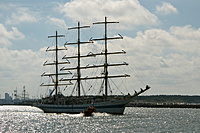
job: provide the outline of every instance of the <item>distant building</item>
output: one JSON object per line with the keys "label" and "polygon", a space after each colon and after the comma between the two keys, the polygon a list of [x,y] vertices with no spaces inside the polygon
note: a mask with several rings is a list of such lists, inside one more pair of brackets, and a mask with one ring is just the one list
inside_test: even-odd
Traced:
{"label": "distant building", "polygon": [[8,105],[13,104],[13,101],[11,96],[7,93],[5,93],[5,99],[0,99],[0,105]]}
{"label": "distant building", "polygon": [[8,101],[12,100],[12,97],[8,95],[10,94],[6,93],[5,94],[5,100]]}

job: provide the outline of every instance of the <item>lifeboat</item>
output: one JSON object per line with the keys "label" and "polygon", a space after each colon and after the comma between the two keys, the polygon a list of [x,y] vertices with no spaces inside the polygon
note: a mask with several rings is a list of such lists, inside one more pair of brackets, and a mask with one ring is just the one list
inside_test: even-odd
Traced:
{"label": "lifeboat", "polygon": [[93,113],[96,112],[96,108],[94,107],[88,107],[87,109],[83,111],[84,116],[93,116]]}

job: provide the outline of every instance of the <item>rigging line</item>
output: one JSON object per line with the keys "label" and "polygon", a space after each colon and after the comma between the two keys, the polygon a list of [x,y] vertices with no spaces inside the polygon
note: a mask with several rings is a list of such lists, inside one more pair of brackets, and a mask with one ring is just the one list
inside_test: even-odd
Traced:
{"label": "rigging line", "polygon": [[[130,77],[131,81],[133,81],[131,80],[135,81],[135,84],[139,87],[141,87],[141,82],[144,86],[145,85],[145,81],[142,76],[139,75],[142,75],[138,73],[140,73],[137,69],[136,65],[134,63],[133,67],[134,65],[135,69],[132,69],[134,68],[129,65],[128,68],[133,72],[133,76]],[[134,82],[129,82],[133,85]]]}
{"label": "rigging line", "polygon": [[92,37],[93,33],[92,34],[93,28],[91,25],[89,29],[90,37]]}
{"label": "rigging line", "polygon": [[[99,68],[95,68],[97,69],[93,69],[92,72],[94,75],[95,77],[99,71]],[[90,80],[91,84],[96,81],[94,81],[94,80]],[[98,59],[97,61],[96,59],[94,64],[97,64]]]}
{"label": "rigging line", "polygon": [[[88,79],[89,83],[88,82],[86,83],[90,85],[90,89],[91,87],[95,88],[96,84],[97,86],[98,80],[89,80]],[[99,71],[99,68],[95,68],[97,69],[93,69],[91,73],[92,75],[96,76]],[[94,64],[96,64],[98,61],[98,59],[96,59]],[[92,93],[95,91],[93,88]],[[92,84],[95,83],[94,85]]]}
{"label": "rigging line", "polygon": [[[88,37],[88,40],[92,37],[87,34],[88,32],[87,30],[87,33],[84,29],[81,33],[82,33],[83,39],[85,35],[87,39]],[[91,28],[87,29],[88,30]]]}
{"label": "rigging line", "polygon": [[132,78],[130,78],[134,81],[131,82],[132,86],[137,86],[137,88],[140,88],[141,86],[138,82],[138,81]]}
{"label": "rigging line", "polygon": [[100,87],[100,89],[99,93],[100,95],[102,91],[103,93],[104,83],[104,78],[103,81]]}
{"label": "rigging line", "polygon": [[[66,42],[71,41],[69,39],[77,40],[75,39],[77,39],[76,35],[77,37],[77,33],[75,31],[71,31],[69,32],[67,29],[68,33],[68,37],[67,35],[68,39]],[[70,32],[72,34],[69,34]],[[71,35],[71,36],[70,37],[70,35]]]}
{"label": "rigging line", "polygon": [[[40,88],[39,84],[38,87],[36,94],[38,94],[36,95],[41,94],[41,91],[38,90],[42,90],[38,88]],[[42,79],[44,78],[40,77],[40,83],[42,83]]]}
{"label": "rigging line", "polygon": [[126,88],[128,88],[127,85],[126,81],[128,80],[125,80],[125,83],[123,79],[121,85],[123,83],[128,94],[129,92],[130,91]]}
{"label": "rigging line", "polygon": [[[139,75],[137,73],[137,77],[139,77],[142,81],[145,86],[145,81],[143,77],[141,75],[140,77],[141,73],[139,70],[139,73],[138,71]],[[138,68],[139,68],[134,62],[133,65],[134,65]]]}
{"label": "rigging line", "polygon": [[75,88],[76,90],[77,83],[77,81],[74,86],[72,91],[71,96],[73,95]]}
{"label": "rigging line", "polygon": [[[136,77],[140,79],[143,84],[144,85],[145,85],[145,81],[143,77],[139,75],[141,75],[141,74],[138,70],[136,73],[136,69],[133,69],[133,66],[132,68],[130,64],[129,68],[129,69],[133,71]],[[132,63],[135,68],[140,68],[133,62],[135,61],[131,61],[130,63],[131,65]]]}
{"label": "rigging line", "polygon": [[[133,71],[136,76],[140,79],[143,84],[145,84],[145,81],[143,77],[139,75],[141,75],[142,74],[138,72],[137,74],[135,71],[136,70]],[[123,45],[123,42],[122,41],[118,41],[117,43],[121,43],[121,45],[117,45],[115,46],[119,48],[119,46]],[[124,58],[127,56],[120,56],[123,60],[127,60]],[[129,67],[130,68],[133,70],[134,69],[130,67],[130,64]],[[135,67],[138,67],[135,65],[134,63]],[[112,42],[111,42],[112,44],[114,43]],[[116,42],[115,41],[115,43],[116,43]],[[121,49],[121,48],[120,47],[120,49]],[[139,74],[138,75],[138,73],[139,73]]]}
{"label": "rigging line", "polygon": [[83,86],[82,82],[80,82],[81,84],[82,90],[84,94],[85,96],[86,94],[86,93]]}
{"label": "rigging line", "polygon": [[68,85],[66,85],[63,90],[64,92],[66,90],[67,86]]}
{"label": "rigging line", "polygon": [[[96,84],[97,84],[97,82],[94,82],[94,84],[93,85],[91,85],[90,90],[91,90],[91,94],[93,94],[95,92],[95,89],[94,88],[96,88]],[[92,90],[91,90],[92,89]]]}
{"label": "rigging line", "polygon": [[71,60],[70,66],[76,66],[77,62],[77,60]]}
{"label": "rigging line", "polygon": [[[140,79],[142,84],[145,85],[145,82],[143,78],[137,74],[135,70],[132,70],[134,69],[129,67],[132,71],[133,72],[135,77],[139,79]],[[133,78],[132,76],[131,79],[135,80],[136,82],[140,82],[134,79]],[[134,63],[133,62],[133,64],[134,64]]]}
{"label": "rigging line", "polygon": [[[129,82],[131,86],[135,86],[135,85],[139,87],[141,87],[140,83],[139,82],[136,78],[138,76],[134,76],[138,74],[135,74],[134,70],[132,70],[134,74],[135,75],[131,76]],[[135,77],[135,78],[134,79],[134,77]]]}
{"label": "rigging line", "polygon": [[112,94],[112,90],[108,79],[108,84],[111,95]]}
{"label": "rigging line", "polygon": [[126,82],[125,84],[123,79],[122,79],[120,84],[119,87],[119,88],[123,88],[121,86],[123,85],[127,92],[128,92],[126,85]]}
{"label": "rigging line", "polygon": [[118,88],[121,88],[121,83],[118,87],[116,84],[115,85],[113,79],[110,79],[111,81],[114,85],[116,89],[112,89],[116,91],[115,92],[114,94],[118,94],[116,93],[122,91]]}
{"label": "rigging line", "polygon": [[[98,28],[98,26],[92,26],[94,25],[90,26],[95,30],[92,30],[92,34],[93,33],[92,35],[97,35],[100,34],[100,36],[104,36],[104,30],[102,28]],[[99,27],[100,27],[100,26],[99,25]]]}
{"label": "rigging line", "polygon": [[[92,94],[93,92],[95,87],[97,83],[98,82],[94,82],[94,84],[93,85],[89,83],[88,84],[86,79],[85,81],[88,85],[89,87],[88,91],[90,91],[90,89]],[[92,87],[94,89],[91,90]],[[96,78],[96,80],[97,80],[97,79]]]}
{"label": "rigging line", "polygon": [[[145,82],[143,78],[141,77],[143,76],[138,76],[141,74],[137,74],[140,72],[137,73],[135,68],[134,70],[132,66],[131,68],[132,65],[130,64],[133,63],[133,66],[136,68],[137,68],[135,64],[132,62],[128,63],[131,65],[128,65],[129,71],[130,73],[130,69],[132,73],[133,72],[135,77],[141,80],[140,81],[144,86],[145,84]],[[139,83],[139,81],[138,81],[132,78],[134,77],[132,76],[131,75],[131,79],[136,81]],[[125,57],[126,57],[126,56],[125,55]]]}
{"label": "rigging line", "polygon": [[[89,82],[85,82],[90,86],[93,86],[92,85],[94,81],[93,80],[89,80]],[[92,73],[96,73],[94,71],[96,70],[92,70],[91,74]],[[85,81],[87,81],[86,79]],[[91,88],[92,87],[90,87],[90,88]]]}
{"label": "rigging line", "polygon": [[[94,80],[91,80],[91,84],[93,82],[95,82],[95,86],[92,88],[96,88],[94,87],[97,86],[99,80],[97,78],[96,80],[92,81]],[[97,68],[95,74],[94,72],[94,76],[98,74],[96,73],[101,73],[101,69],[99,68]],[[101,57],[100,63],[102,63],[104,59],[102,58]],[[97,64],[98,60],[97,58],[95,61],[95,64]],[[100,92],[103,90],[104,89],[100,90]],[[100,88],[102,86],[101,84]],[[92,90],[95,91],[94,89]],[[95,69],[94,70],[95,72]],[[104,82],[104,81],[103,80],[103,82]],[[99,93],[99,94],[100,94],[100,93]]]}
{"label": "rigging line", "polygon": [[113,84],[117,89],[120,93],[121,91],[120,90],[117,86],[113,80],[111,80]]}
{"label": "rigging line", "polygon": [[93,86],[86,81],[88,80],[84,80],[85,84],[87,84],[89,87],[88,91],[90,91],[90,90],[92,87]]}
{"label": "rigging line", "polygon": [[[47,86],[47,88],[45,94],[46,96],[48,93],[48,89],[49,91],[50,86]],[[51,79],[49,78],[48,84],[52,83],[51,82]]]}

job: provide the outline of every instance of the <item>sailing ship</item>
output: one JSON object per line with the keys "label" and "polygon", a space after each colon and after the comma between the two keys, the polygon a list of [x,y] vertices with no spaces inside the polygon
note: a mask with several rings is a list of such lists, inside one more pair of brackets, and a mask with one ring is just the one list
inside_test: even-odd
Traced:
{"label": "sailing ship", "polygon": [[[47,76],[52,78],[53,84],[42,84],[42,86],[53,86],[54,88],[49,96],[41,99],[33,105],[41,109],[46,113],[79,113],[85,111],[89,107],[94,107],[96,110],[96,112],[103,112],[113,114],[123,114],[125,109],[126,104],[128,104],[133,98],[146,91],[151,88],[147,84],[145,89],[142,89],[138,92],[135,91],[133,95],[128,94],[126,95],[110,95],[108,92],[109,88],[109,84],[108,80],[111,78],[116,78],[129,77],[131,76],[127,74],[119,75],[111,75],[108,72],[108,67],[113,66],[117,66],[128,65],[126,62],[122,63],[116,63],[114,64],[108,63],[108,55],[119,54],[125,54],[125,51],[115,52],[108,52],[108,41],[115,39],[124,39],[119,33],[119,37],[107,37],[107,24],[118,23],[120,22],[115,22],[107,21],[107,17],[105,17],[105,21],[93,23],[94,25],[99,24],[103,24],[105,28],[105,35],[103,38],[95,39],[92,38],[87,42],[80,41],[80,30],[84,28],[88,28],[91,26],[81,26],[79,21],[77,27],[68,28],[68,30],[76,29],[78,34],[78,41],[74,43],[69,43],[67,42],[64,44],[65,48],[58,48],[58,37],[66,37],[63,35],[58,35],[57,30],[55,36],[48,36],[48,38],[52,38],[52,37],[56,38],[56,45],[54,49],[47,48],[46,52],[47,51],[51,51],[55,52],[55,60],[53,63],[49,63],[45,62],[43,66],[50,65],[55,65],[55,73],[49,74],[43,72],[42,76]],[[81,82],[87,80],[94,80],[94,79],[102,81],[101,88],[103,88],[103,94],[99,95],[89,95],[81,94],[81,89],[82,85]],[[99,41],[104,40],[104,50],[99,53],[90,53],[86,55],[81,55],[81,44],[92,43],[95,41]],[[66,45],[76,45],[77,49],[77,55],[69,57],[65,56],[62,58],[68,60],[60,63],[58,60],[58,52],[61,50],[67,50]],[[104,63],[100,65],[93,65],[81,66],[81,58],[94,58],[97,56],[104,56]],[[100,76],[82,77],[81,73],[82,69],[91,69],[100,68],[100,67],[104,69]],[[77,95],[66,96],[62,94],[59,90],[59,86],[68,86],[73,84],[77,91]],[[73,68],[68,68],[66,67],[59,69],[59,64],[70,64],[69,59],[77,59],[77,66]],[[73,78],[63,78],[59,79],[60,75],[67,75],[72,74],[71,70],[76,70],[76,76],[70,76]],[[75,84],[73,83],[75,80]]]}

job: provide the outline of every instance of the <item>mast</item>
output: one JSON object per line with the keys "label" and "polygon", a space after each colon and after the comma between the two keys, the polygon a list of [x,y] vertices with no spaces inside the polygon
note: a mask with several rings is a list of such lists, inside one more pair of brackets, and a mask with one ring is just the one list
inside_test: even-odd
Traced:
{"label": "mast", "polygon": [[[78,96],[80,96],[80,82],[81,80],[100,79],[104,79],[105,89],[105,95],[107,98],[108,92],[108,79],[110,78],[129,77],[131,76],[127,74],[121,75],[108,75],[108,67],[111,66],[116,66],[127,65],[129,64],[125,62],[121,63],[108,63],[108,55],[117,54],[125,54],[127,53],[123,50],[118,52],[108,52],[107,43],[108,40],[119,39],[123,39],[123,38],[119,33],[118,35],[120,36],[116,37],[107,37],[107,24],[112,23],[120,23],[118,22],[109,22],[107,21],[107,17],[105,17],[105,21],[103,22],[97,22],[92,24],[105,24],[105,33],[104,37],[99,39],[94,39],[92,38],[88,41],[90,42],[81,42],[80,39],[80,28],[89,28],[89,26],[84,26],[80,27],[80,23],[78,23],[78,27],[68,28],[71,29],[78,29],[78,42],[76,43],[70,43],[66,42],[65,45],[71,45],[78,44],[78,55],[76,56],[69,56],[69,57],[65,55],[63,58],[64,59],[70,59],[74,58],[78,59],[78,65],[77,67],[67,68],[64,67],[60,69],[61,71],[64,70],[77,70],[77,74],[78,74],[77,78],[71,77],[73,78],[63,78],[59,80],[61,81],[74,81],[76,80],[79,85],[78,86]],[[101,41],[99,40],[104,40],[105,42],[105,50],[99,53],[94,53],[90,52],[86,55],[80,55],[80,44],[87,43],[93,43],[93,41]],[[105,60],[104,64],[94,65],[80,66],[80,58],[89,57],[101,56],[101,55],[105,56]],[[102,76],[96,76],[92,77],[88,76],[84,77],[81,77],[80,70],[83,69],[88,69],[97,68],[99,67],[103,67],[104,69],[104,75]]]}
{"label": "mast", "polygon": [[27,92],[26,91],[25,86],[23,86],[23,89],[21,99],[24,100],[28,99],[28,95],[29,96]]}
{"label": "mast", "polygon": [[107,40],[110,39],[123,39],[123,37],[119,36],[121,37],[112,38],[108,38],[107,35],[107,24],[112,23],[120,23],[118,22],[109,22],[107,21],[107,17],[105,17],[105,21],[103,22],[97,22],[92,24],[104,24],[105,25],[104,29],[105,27],[105,35],[103,39],[92,39],[95,40],[104,40],[105,42],[105,50],[104,48],[105,52],[104,54],[105,56],[104,71],[104,76],[105,74],[104,79],[105,83],[104,81],[105,85],[104,83],[105,86],[105,96],[109,95],[108,94],[108,55]]}
{"label": "mast", "polygon": [[107,94],[108,86],[108,67],[107,54],[107,17],[105,17],[105,62],[104,67],[105,81],[105,94],[107,97],[108,92]]}
{"label": "mast", "polygon": [[81,42],[80,39],[81,38],[80,33],[80,29],[85,28],[90,28],[90,26],[80,26],[80,22],[78,22],[78,26],[76,27],[68,28],[68,30],[75,29],[79,30],[78,31],[78,39],[77,43],[66,43],[66,45],[68,45],[77,44],[78,46],[78,51],[77,49],[78,58],[77,56],[78,61],[77,68],[77,85],[78,95],[80,98],[81,92],[81,79],[80,64],[80,57],[81,59],[80,52],[80,44],[88,43],[92,43],[90,42]]}
{"label": "mast", "polygon": [[78,22],[78,64],[77,68],[78,80],[77,79],[78,85],[78,96],[80,96],[80,83],[81,85],[80,81],[81,83],[80,79],[81,75],[80,70],[80,22]]}
{"label": "mast", "polygon": [[48,36],[48,38],[52,38],[55,37],[56,39],[56,46],[55,50],[56,54],[55,61],[55,65],[56,69],[55,67],[56,71],[55,76],[56,77],[55,86],[55,95],[59,94],[58,93],[58,49],[59,51],[58,46],[58,37],[66,37],[63,35],[58,35],[57,31],[56,30],[56,35],[54,36]]}

